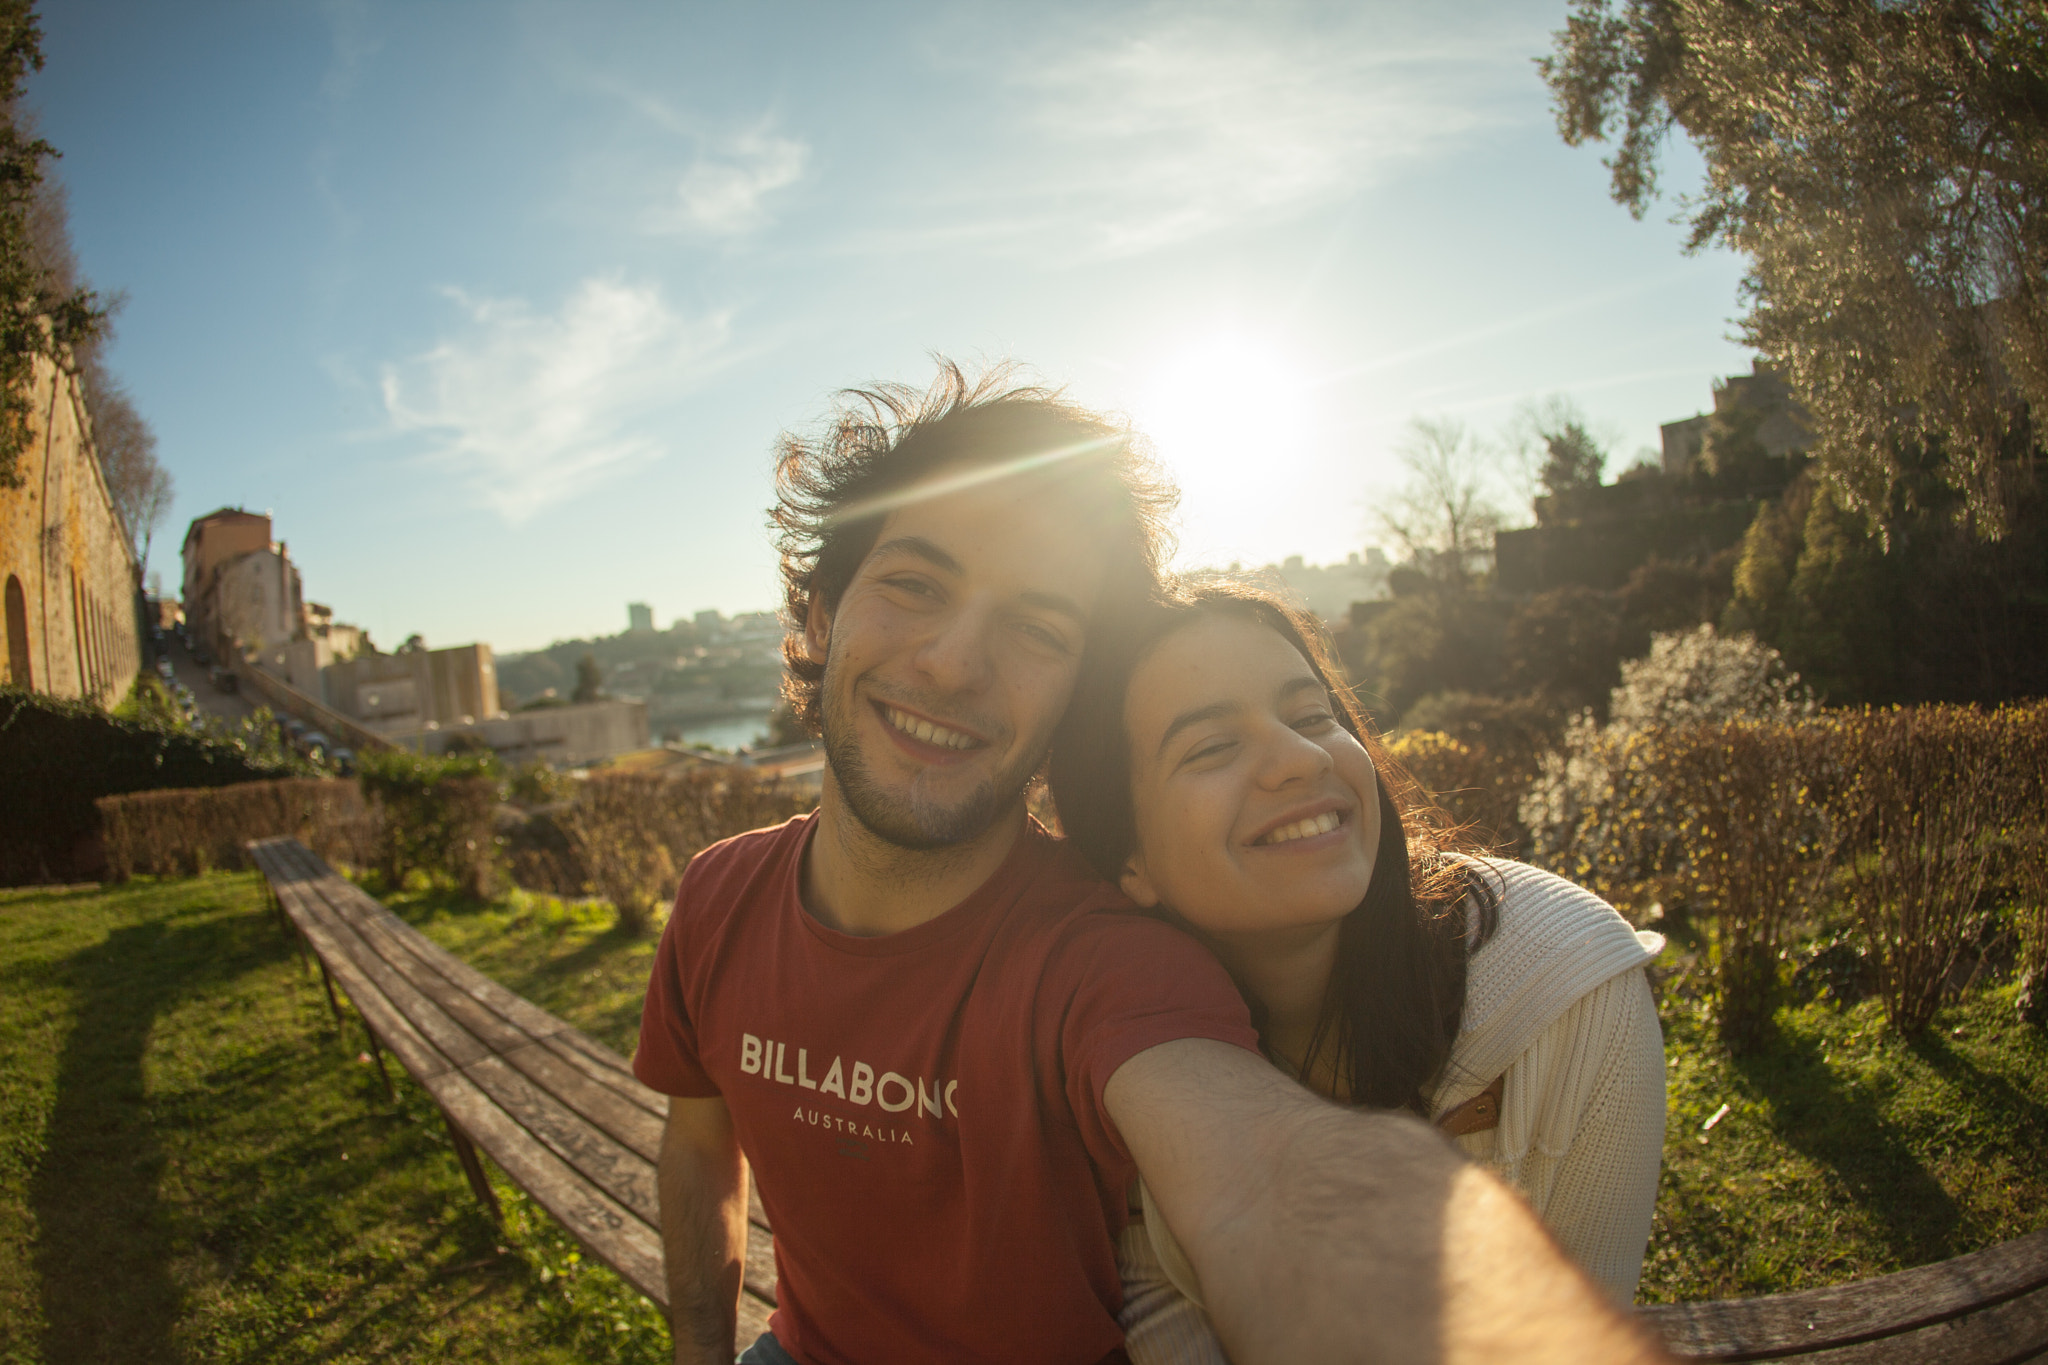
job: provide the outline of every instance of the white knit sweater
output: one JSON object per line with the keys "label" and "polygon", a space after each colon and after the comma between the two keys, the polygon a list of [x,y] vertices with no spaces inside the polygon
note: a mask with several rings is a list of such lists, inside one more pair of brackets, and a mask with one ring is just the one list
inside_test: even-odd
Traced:
{"label": "white knit sweater", "polygon": [[[1635,931],[1598,896],[1549,873],[1517,862],[1482,860],[1501,895],[1497,933],[1471,958],[1462,1027],[1430,1107],[1435,1118],[1506,1076],[1499,1126],[1452,1140],[1455,1146],[1522,1192],[1568,1254],[1622,1303],[1632,1302],[1653,1214],[1664,1137],[1665,1071],[1662,1037],[1644,968],[1665,946],[1661,934]],[[1142,1186],[1144,1220],[1134,1219],[1119,1242],[1127,1349],[1136,1365],[1178,1365],[1225,1360],[1200,1307],[1199,1284],[1181,1249]]]}

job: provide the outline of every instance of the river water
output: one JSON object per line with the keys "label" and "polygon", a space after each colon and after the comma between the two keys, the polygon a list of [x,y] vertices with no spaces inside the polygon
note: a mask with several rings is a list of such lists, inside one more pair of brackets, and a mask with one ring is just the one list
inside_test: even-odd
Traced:
{"label": "river water", "polygon": [[686,744],[707,744],[715,748],[729,751],[744,747],[759,747],[765,740],[768,728],[768,712],[701,722],[680,727],[682,742]]}

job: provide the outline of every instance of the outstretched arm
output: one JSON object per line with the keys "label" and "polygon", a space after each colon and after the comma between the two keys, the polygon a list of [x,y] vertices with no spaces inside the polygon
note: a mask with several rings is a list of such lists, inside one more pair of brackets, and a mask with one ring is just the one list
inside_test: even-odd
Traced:
{"label": "outstretched arm", "polygon": [[1464,1162],[1426,1124],[1405,1116],[1340,1109],[1307,1093],[1251,1052],[1210,1040],[1184,1039],[1142,1051],[1115,1071],[1104,1100],[1172,1230],[1189,1255],[1220,1338],[1239,1365],[1292,1361],[1603,1362],[1649,1362],[1664,1359],[1565,1258],[1521,1200],[1492,1177]]}
{"label": "outstretched arm", "polygon": [[747,1227],[747,1169],[722,1098],[671,1098],[657,1169],[660,1218],[676,1365],[730,1365],[734,1358],[738,1306],[743,1280]]}

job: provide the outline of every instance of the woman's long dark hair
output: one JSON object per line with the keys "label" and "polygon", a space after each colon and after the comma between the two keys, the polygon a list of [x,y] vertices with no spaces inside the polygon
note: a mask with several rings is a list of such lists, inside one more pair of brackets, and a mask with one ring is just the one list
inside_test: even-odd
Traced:
{"label": "woman's long dark hair", "polygon": [[[1334,669],[1321,627],[1267,593],[1237,585],[1211,584],[1177,590],[1093,631],[1082,673],[1054,744],[1049,781],[1063,831],[1101,876],[1118,881],[1137,842],[1125,700],[1133,673],[1166,636],[1203,618],[1234,615],[1269,628],[1295,647],[1330,694],[1339,722],[1365,745],[1376,770],[1381,820],[1375,867],[1364,898],[1340,925],[1336,960],[1317,1027],[1302,1065],[1309,1069],[1327,1049],[1342,1099],[1385,1108],[1406,1108],[1427,1116],[1427,1092],[1444,1068],[1463,1013],[1468,953],[1493,934],[1499,897],[1477,865],[1447,855],[1479,851],[1386,751]],[[1467,897],[1477,906],[1477,928],[1468,932]]]}

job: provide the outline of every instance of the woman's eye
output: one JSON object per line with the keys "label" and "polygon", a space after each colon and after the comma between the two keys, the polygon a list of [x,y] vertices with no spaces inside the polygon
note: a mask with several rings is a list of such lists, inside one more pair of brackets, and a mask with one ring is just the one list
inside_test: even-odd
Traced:
{"label": "woman's eye", "polygon": [[1202,744],[1188,754],[1184,762],[1189,763],[1198,762],[1225,754],[1233,747],[1232,740],[1216,740]]}
{"label": "woman's eye", "polygon": [[1316,712],[1297,718],[1293,723],[1294,728],[1304,733],[1317,733],[1327,727],[1336,723],[1334,716],[1327,712]]}

